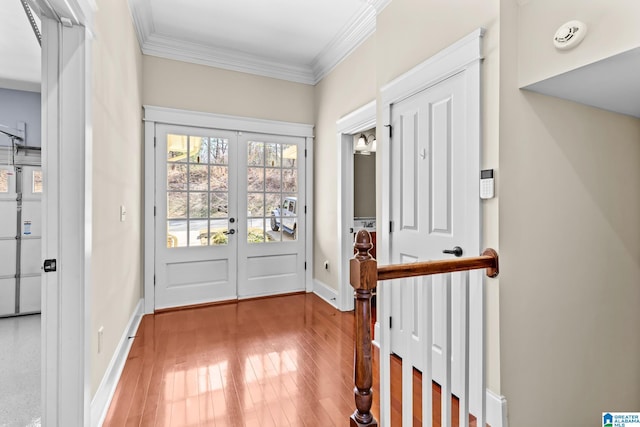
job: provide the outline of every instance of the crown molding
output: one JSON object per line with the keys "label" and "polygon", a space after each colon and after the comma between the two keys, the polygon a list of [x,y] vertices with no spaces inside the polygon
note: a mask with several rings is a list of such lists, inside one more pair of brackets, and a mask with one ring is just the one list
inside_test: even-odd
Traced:
{"label": "crown molding", "polygon": [[146,38],[142,48],[144,54],[150,55],[224,69],[307,84],[316,84],[311,68],[272,60],[245,53],[222,48],[206,46],[200,44],[178,40],[158,34],[152,34]]}
{"label": "crown molding", "polygon": [[151,0],[129,0],[129,4],[142,52],[148,55],[246,73],[306,84],[315,85],[338,65],[375,31],[376,15],[389,4],[391,0],[365,0],[365,4],[350,23],[315,57],[311,64],[288,63],[233,50],[205,45],[176,39],[157,33],[153,22]]}
{"label": "crown molding", "polygon": [[344,27],[322,51],[313,60],[311,66],[313,70],[315,79],[314,84],[318,83],[345,59],[372,34],[375,32],[376,22],[376,9],[368,4],[362,8],[351,23]]}

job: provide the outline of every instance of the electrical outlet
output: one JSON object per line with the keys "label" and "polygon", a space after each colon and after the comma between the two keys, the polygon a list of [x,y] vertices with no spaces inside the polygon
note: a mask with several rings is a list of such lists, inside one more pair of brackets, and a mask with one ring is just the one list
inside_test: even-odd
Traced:
{"label": "electrical outlet", "polygon": [[98,330],[98,353],[99,355],[102,351],[103,343],[103,338],[104,326],[101,326]]}

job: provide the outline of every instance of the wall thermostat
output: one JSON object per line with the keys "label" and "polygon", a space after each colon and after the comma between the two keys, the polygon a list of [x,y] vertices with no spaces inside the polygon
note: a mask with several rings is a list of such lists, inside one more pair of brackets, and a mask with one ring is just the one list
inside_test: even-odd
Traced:
{"label": "wall thermostat", "polygon": [[489,199],[494,197],[494,169],[481,170],[480,189],[480,199]]}

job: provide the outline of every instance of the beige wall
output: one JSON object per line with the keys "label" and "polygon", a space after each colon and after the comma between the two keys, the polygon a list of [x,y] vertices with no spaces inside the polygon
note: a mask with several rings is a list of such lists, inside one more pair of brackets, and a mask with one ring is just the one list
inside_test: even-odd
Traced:
{"label": "beige wall", "polygon": [[602,411],[637,410],[640,399],[640,335],[637,331],[640,317],[640,120],[550,97],[518,90],[518,12],[515,0],[501,0],[500,172],[500,215],[501,283],[500,302],[502,391],[508,402],[510,426],[524,427],[546,425],[551,419],[556,425],[599,426]]}
{"label": "beige wall", "polygon": [[309,85],[199,65],[144,55],[143,60],[143,104],[189,110],[309,124],[314,123],[313,104],[314,87]]}
{"label": "beige wall", "polygon": [[[95,393],[135,307],[142,295],[142,185],[141,56],[126,0],[99,0],[95,26],[95,39],[93,43],[93,94],[92,102],[93,142],[93,238],[91,272],[92,277],[91,296],[91,394]],[[97,330],[104,326],[103,349],[98,355]],[[127,208],[126,222],[120,222],[119,212],[121,204]]]}
{"label": "beige wall", "polygon": [[[492,247],[500,251],[498,243],[498,204],[500,197],[500,182],[498,134],[499,106],[499,42],[500,38],[499,21],[499,0],[452,0],[448,1],[434,0],[393,0],[378,17],[376,30],[377,46],[376,62],[377,63],[378,89],[479,27],[487,29],[483,40],[482,89],[482,168],[494,168],[497,185],[497,198],[481,202],[483,219],[482,230],[484,247]],[[487,386],[496,393],[500,393],[499,279],[486,279],[487,342]],[[381,155],[378,161],[378,170],[381,170]],[[381,176],[378,174],[378,188],[380,188]],[[382,202],[378,193],[379,210]],[[379,115],[378,122],[383,121]]]}
{"label": "beige wall", "polygon": [[[518,33],[519,83],[521,87],[576,68],[621,52],[640,46],[640,26],[638,22],[640,15],[640,2],[636,0],[609,0],[605,1],[563,0],[536,0],[523,3],[518,12]],[[579,20],[587,24],[587,36],[579,46],[569,51],[558,51],[551,40],[559,26],[571,20]]]}
{"label": "beige wall", "polygon": [[[315,170],[314,183],[315,187],[314,212],[314,278],[337,290],[338,280],[336,268],[338,264],[337,254],[340,243],[337,239],[337,202],[338,198],[337,175],[339,168],[337,161],[338,148],[336,123],[340,118],[375,99],[376,95],[375,46],[375,34],[370,37],[315,87],[315,126],[314,166]],[[324,269],[324,261],[329,261],[329,270]]]}
{"label": "beige wall", "polygon": [[358,154],[354,155],[353,169],[354,173],[354,187],[353,192],[354,196],[353,200],[354,206],[354,217],[367,217],[376,218],[376,199],[375,195],[376,189],[376,153],[368,155],[364,155]]}

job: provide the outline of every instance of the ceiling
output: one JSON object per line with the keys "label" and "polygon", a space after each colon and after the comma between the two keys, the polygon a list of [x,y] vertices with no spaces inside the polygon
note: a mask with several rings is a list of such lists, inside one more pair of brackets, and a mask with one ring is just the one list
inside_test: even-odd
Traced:
{"label": "ceiling", "polygon": [[[41,52],[40,47],[23,8],[20,0],[0,0],[1,4],[0,23],[0,87],[19,90],[40,91],[41,70]],[[40,24],[38,17],[34,15],[35,20]]]}
{"label": "ceiling", "polygon": [[375,15],[391,0],[215,0],[211,1],[193,0],[129,0],[142,51],[146,54],[309,84],[317,83],[354,49],[375,31]]}

